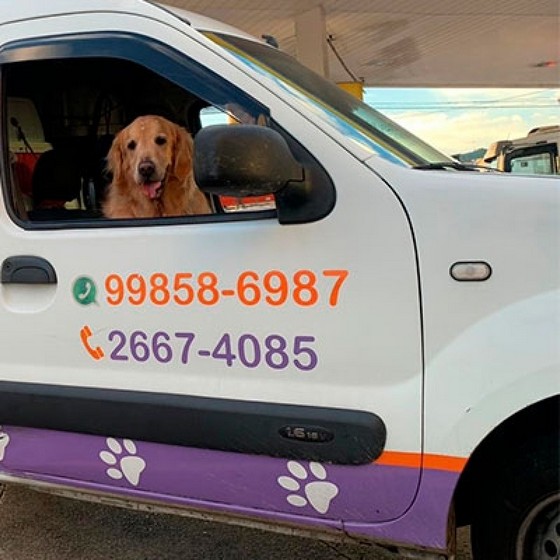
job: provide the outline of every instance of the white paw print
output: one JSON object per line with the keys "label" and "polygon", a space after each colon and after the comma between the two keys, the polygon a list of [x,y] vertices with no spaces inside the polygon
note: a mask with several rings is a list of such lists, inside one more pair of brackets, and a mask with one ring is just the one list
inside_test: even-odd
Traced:
{"label": "white paw print", "polygon": [[307,469],[301,464],[295,461],[289,461],[287,464],[287,469],[292,476],[282,476],[278,477],[277,481],[280,486],[285,489],[292,492],[299,492],[287,496],[288,503],[296,507],[303,507],[309,504],[320,514],[324,514],[328,512],[331,502],[339,493],[339,488],[333,483],[326,481],[327,475],[326,469],[320,463],[314,462],[309,462],[309,469],[315,480],[306,483],[309,476]]}
{"label": "white paw print", "polygon": [[10,437],[8,433],[3,431],[2,426],[0,426],[0,460],[1,462],[4,458],[5,452],[8,445],[10,441]]}
{"label": "white paw print", "polygon": [[146,466],[146,462],[140,457],[136,455],[137,451],[135,443],[131,440],[127,439],[122,439],[122,446],[117,439],[112,438],[106,438],[106,444],[109,450],[104,450],[99,453],[99,457],[105,464],[109,466],[106,471],[107,475],[116,480],[120,480],[124,477],[128,482],[134,486],[138,485],[140,477]]}

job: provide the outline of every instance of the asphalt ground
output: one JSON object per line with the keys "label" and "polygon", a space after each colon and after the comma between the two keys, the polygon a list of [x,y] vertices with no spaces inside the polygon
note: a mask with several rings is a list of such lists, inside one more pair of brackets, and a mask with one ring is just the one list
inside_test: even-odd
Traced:
{"label": "asphalt ground", "polygon": [[[367,545],[336,544],[298,537],[169,515],[140,512],[53,496],[16,486],[9,486],[0,502],[0,560],[220,560],[401,560],[400,556],[390,554]],[[468,542],[468,530],[462,529],[459,536],[457,560],[471,560]]]}

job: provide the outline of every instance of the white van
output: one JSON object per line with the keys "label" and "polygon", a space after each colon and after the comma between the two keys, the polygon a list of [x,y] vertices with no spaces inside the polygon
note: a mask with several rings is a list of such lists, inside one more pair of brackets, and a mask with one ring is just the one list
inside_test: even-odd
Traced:
{"label": "white van", "polygon": [[[456,526],[471,524],[475,559],[557,559],[559,546],[560,186],[558,179],[477,172],[446,157],[364,104],[320,78],[277,49],[212,20],[138,0],[29,0],[0,3],[0,48],[1,98],[0,327],[3,339],[0,366],[0,481],[80,497],[134,504],[328,538],[365,539],[430,558],[453,557]],[[138,115],[155,113],[181,124],[193,134],[195,175],[214,210],[206,215],[149,219],[106,219],[99,210],[108,182],[104,160],[115,134]],[[26,135],[29,119],[9,114],[15,99],[39,116],[43,153],[34,153],[30,197],[23,197],[8,137]],[[218,112],[241,125],[207,125],[208,115]],[[243,208],[222,204],[223,197],[244,199]]]}

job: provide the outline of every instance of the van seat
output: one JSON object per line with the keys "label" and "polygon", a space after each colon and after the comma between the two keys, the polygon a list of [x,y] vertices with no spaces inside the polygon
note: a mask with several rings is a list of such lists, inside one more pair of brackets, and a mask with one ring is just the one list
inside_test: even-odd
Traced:
{"label": "van seat", "polygon": [[[82,210],[79,202],[82,190],[82,170],[77,157],[72,151],[55,148],[42,154],[36,164],[32,179],[32,187],[33,209],[27,213],[30,220],[70,220],[97,217],[97,214]],[[69,208],[69,203],[75,201],[78,208]]]}

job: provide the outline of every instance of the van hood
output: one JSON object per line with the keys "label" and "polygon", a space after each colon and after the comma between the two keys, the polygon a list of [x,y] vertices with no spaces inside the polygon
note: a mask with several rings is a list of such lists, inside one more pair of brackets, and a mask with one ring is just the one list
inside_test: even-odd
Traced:
{"label": "van hood", "polygon": [[513,235],[512,228],[524,223],[539,224],[535,232],[547,230],[550,234],[558,233],[560,225],[560,176],[520,175],[496,172],[415,169],[394,165],[375,155],[364,162],[390,186],[403,202],[417,226],[436,218],[438,223],[445,224],[454,230],[465,227],[470,237],[476,237],[481,227],[486,235],[504,230]]}

